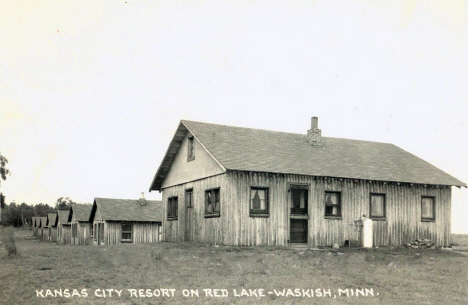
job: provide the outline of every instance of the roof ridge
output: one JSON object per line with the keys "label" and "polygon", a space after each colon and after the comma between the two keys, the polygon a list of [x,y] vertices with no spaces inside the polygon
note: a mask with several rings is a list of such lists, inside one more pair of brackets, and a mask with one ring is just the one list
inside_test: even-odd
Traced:
{"label": "roof ridge", "polygon": [[[302,133],[289,132],[273,130],[260,128],[247,127],[228,125],[222,124],[210,123],[198,121],[185,120],[181,120],[181,122],[185,122],[201,124],[209,125],[226,127],[231,128],[236,128],[245,130],[262,131],[280,134],[285,134],[302,136],[307,137],[306,133],[302,134]],[[336,139],[341,140],[356,141],[363,142],[378,143],[392,145],[396,146],[395,144],[388,142],[377,141],[369,140],[353,139],[349,138],[337,137],[322,136],[322,139]]]}

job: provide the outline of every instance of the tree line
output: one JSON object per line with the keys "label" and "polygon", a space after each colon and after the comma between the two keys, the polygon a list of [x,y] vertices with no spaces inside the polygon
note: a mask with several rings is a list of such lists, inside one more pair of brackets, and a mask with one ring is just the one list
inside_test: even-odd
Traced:
{"label": "tree line", "polygon": [[[31,226],[32,222],[32,217],[46,217],[49,213],[53,213],[58,210],[69,209],[71,205],[75,203],[68,197],[60,197],[53,206],[46,204],[41,203],[34,205],[30,205],[25,203],[17,204],[14,202],[12,202],[8,205],[4,203],[1,213],[1,223],[6,226],[22,227],[23,226]],[[3,198],[3,203],[5,199],[2,194]]]}

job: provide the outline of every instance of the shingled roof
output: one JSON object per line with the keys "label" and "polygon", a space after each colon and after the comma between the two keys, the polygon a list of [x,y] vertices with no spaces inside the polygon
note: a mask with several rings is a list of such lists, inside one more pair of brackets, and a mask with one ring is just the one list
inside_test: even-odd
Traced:
{"label": "shingled roof", "polygon": [[68,223],[69,219],[69,216],[70,210],[57,210],[58,220],[56,220],[62,224],[64,224]]}
{"label": "shingled roof", "polygon": [[75,220],[78,221],[83,221],[88,222],[89,220],[92,208],[92,205],[80,204],[71,204],[70,213],[69,212],[68,222],[71,222],[73,215],[75,215]]}
{"label": "shingled roof", "polygon": [[93,218],[97,206],[102,220],[109,221],[126,221],[149,222],[162,222],[162,201],[145,200],[145,205],[140,204],[140,200],[124,199],[95,198],[93,206],[92,218]]}
{"label": "shingled roof", "polygon": [[188,130],[202,145],[221,167],[227,170],[235,170],[320,176],[409,183],[457,186],[466,186],[466,184],[416,156],[392,144],[339,138],[323,137],[321,145],[317,146],[312,145],[308,142],[306,133],[298,134],[229,126],[182,120],[149,189],[151,190],[161,190],[162,183],[168,172],[185,135]]}
{"label": "shingled roof", "polygon": [[32,227],[36,227],[36,218],[38,218],[33,216],[32,219]]}
{"label": "shingled roof", "polygon": [[57,225],[57,213],[48,213],[48,226],[52,226],[53,227]]}
{"label": "shingled roof", "polygon": [[39,221],[40,225],[40,228],[42,228],[46,227],[47,221],[47,217],[39,217],[40,219],[40,223]]}

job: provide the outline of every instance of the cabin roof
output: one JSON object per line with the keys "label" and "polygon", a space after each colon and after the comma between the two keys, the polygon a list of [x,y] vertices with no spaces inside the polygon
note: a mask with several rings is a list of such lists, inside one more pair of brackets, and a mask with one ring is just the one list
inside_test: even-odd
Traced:
{"label": "cabin roof", "polygon": [[70,210],[58,210],[57,213],[57,221],[61,221],[60,222],[62,225],[68,223],[68,221]]}
{"label": "cabin roof", "polygon": [[52,227],[57,225],[57,213],[48,213],[48,223],[47,221],[48,226],[52,226]]}
{"label": "cabin roof", "polygon": [[77,221],[81,221],[88,222],[89,220],[92,208],[92,205],[82,204],[71,204],[68,220],[68,222],[71,222],[73,215],[75,215],[75,220]]}
{"label": "cabin roof", "polygon": [[35,227],[36,227],[36,218],[38,218],[33,216],[32,219],[32,226]]}
{"label": "cabin roof", "polygon": [[141,205],[139,200],[125,199],[95,198],[93,206],[93,212],[91,217],[94,217],[96,207],[98,208],[102,220],[109,221],[126,221],[149,222],[162,222],[162,201],[145,200],[146,205]]}
{"label": "cabin roof", "polygon": [[46,227],[47,222],[47,218],[49,217],[40,217],[40,227],[42,228]]}
{"label": "cabin roof", "polygon": [[392,144],[377,142],[327,137],[322,137],[322,142],[320,146],[311,145],[308,141],[306,133],[299,134],[221,125],[182,120],[172,140],[161,164],[150,186],[150,190],[160,190],[163,182],[170,168],[185,135],[188,131],[198,140],[211,156],[226,170],[236,170],[344,178],[384,181],[455,186],[466,186],[466,184],[418,157]]}

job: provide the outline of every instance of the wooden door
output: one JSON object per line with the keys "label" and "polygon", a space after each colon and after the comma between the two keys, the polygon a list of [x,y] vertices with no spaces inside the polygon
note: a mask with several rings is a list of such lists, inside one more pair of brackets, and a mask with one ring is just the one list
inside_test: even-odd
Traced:
{"label": "wooden door", "polygon": [[191,222],[192,224],[192,218],[193,196],[193,191],[191,190],[186,190],[185,195],[185,228],[184,241],[187,242],[191,242],[193,241],[191,228],[192,230]]}
{"label": "wooden door", "polygon": [[290,243],[307,243],[307,228],[308,220],[306,219],[291,219],[290,222]]}
{"label": "wooden door", "polygon": [[290,198],[289,202],[290,206],[290,210],[289,239],[290,243],[308,243],[308,232],[309,216],[308,218],[309,210],[308,208],[309,204],[309,185],[290,185]]}

